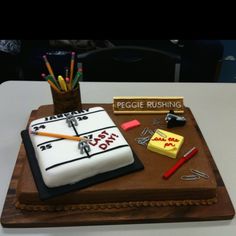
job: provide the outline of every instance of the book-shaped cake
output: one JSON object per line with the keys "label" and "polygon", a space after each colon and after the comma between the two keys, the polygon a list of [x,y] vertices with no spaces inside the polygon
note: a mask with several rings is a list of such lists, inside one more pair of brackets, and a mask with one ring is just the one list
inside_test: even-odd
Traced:
{"label": "book-shaped cake", "polygon": [[[107,113],[102,107],[94,107],[80,112],[76,111],[42,118],[32,121],[29,126],[30,138],[35,152],[35,156],[37,160],[45,185],[50,188],[73,184],[84,179],[103,173],[111,171],[130,165],[134,162],[133,152],[121,133]],[[87,141],[78,141],[62,137],[81,137],[88,139]],[[64,135],[60,138],[44,136],[45,133]]]}

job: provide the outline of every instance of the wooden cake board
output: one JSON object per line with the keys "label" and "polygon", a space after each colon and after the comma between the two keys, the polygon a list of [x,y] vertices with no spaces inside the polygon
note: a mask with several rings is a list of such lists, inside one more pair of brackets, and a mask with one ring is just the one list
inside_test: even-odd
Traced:
{"label": "wooden cake board", "polygon": [[[9,187],[5,201],[1,218],[1,224],[5,227],[19,228],[26,227],[56,227],[88,225],[97,225],[120,224],[140,223],[169,222],[207,221],[220,220],[228,220],[233,218],[235,214],[234,208],[218,169],[212,157],[210,160],[217,182],[217,203],[207,206],[200,205],[198,206],[175,206],[157,207],[123,208],[114,212],[108,209],[99,211],[74,210],[72,211],[45,212],[23,211],[15,208],[16,196],[16,189],[18,180],[21,174],[21,169],[27,154],[22,143],[20,149],[17,159]],[[46,105],[41,107],[47,113],[50,111],[52,115],[52,105]],[[35,119],[37,111],[35,110],[31,112],[30,120]],[[97,106],[97,104],[84,104],[82,108]],[[106,108],[110,108],[112,104],[98,104]]]}

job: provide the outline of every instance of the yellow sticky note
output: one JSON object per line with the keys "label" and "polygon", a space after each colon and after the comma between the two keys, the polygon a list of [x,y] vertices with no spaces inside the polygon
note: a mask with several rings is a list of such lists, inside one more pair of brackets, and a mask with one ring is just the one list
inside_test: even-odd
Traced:
{"label": "yellow sticky note", "polygon": [[147,149],[152,151],[175,159],[184,141],[184,137],[177,134],[166,131],[165,130],[157,129],[156,131],[150,140],[148,144]]}

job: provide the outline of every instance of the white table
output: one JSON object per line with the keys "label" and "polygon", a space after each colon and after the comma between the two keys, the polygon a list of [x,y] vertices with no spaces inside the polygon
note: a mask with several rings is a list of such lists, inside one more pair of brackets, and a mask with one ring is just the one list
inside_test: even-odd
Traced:
{"label": "white table", "polygon": [[[113,96],[184,96],[184,105],[190,107],[195,117],[208,145],[223,179],[234,206],[236,206],[236,95],[236,83],[172,83],[107,83],[81,82],[81,91],[83,103],[112,103]],[[31,111],[37,108],[41,105],[52,103],[49,85],[45,82],[13,81],[8,81],[0,85],[0,109],[1,109],[0,122],[0,212],[2,212],[3,205],[21,142],[20,131],[26,127],[27,121]],[[90,226],[59,228],[46,228],[14,229],[0,228],[0,235],[59,235],[105,235],[109,236],[122,235],[136,236],[161,235],[190,236],[199,235],[236,235],[236,218],[226,221],[218,221],[179,223],[163,223],[96,226]]]}

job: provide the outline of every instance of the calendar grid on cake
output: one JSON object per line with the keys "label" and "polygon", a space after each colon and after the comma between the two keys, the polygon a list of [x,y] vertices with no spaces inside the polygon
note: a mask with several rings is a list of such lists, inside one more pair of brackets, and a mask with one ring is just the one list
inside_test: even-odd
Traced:
{"label": "calendar grid on cake", "polygon": [[[52,197],[56,195],[55,187],[64,191],[58,191],[59,195],[77,188],[80,188],[124,174],[144,168],[142,164],[138,161],[129,145],[117,127],[106,112],[102,107],[95,107],[80,111],[76,111],[45,117],[32,121],[29,127],[28,131],[23,131],[22,136],[26,146],[32,144],[34,152],[30,152],[31,147],[26,148],[33,171],[35,178],[42,200],[51,196],[42,193],[40,186],[44,186],[40,182],[44,183],[47,187],[43,187],[48,193],[53,192]],[[69,138],[59,138],[53,137],[53,135],[61,137],[71,137]],[[80,138],[82,141],[73,140],[73,138]]]}

